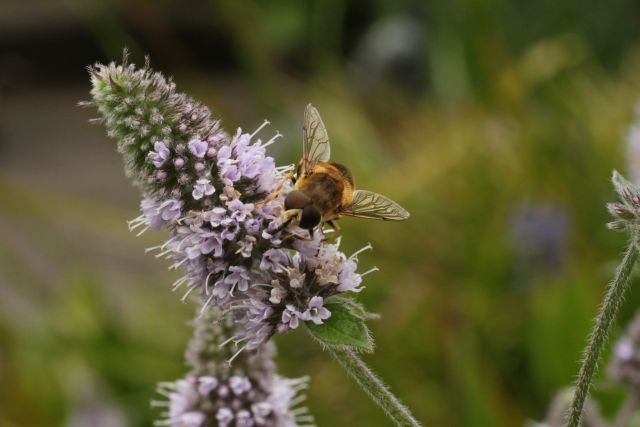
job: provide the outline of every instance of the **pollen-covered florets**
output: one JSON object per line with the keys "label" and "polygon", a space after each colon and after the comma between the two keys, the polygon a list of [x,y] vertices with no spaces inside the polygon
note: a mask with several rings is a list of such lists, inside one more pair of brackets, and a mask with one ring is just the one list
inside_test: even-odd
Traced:
{"label": "pollen-covered florets", "polygon": [[225,340],[233,334],[234,328],[230,321],[220,319],[218,311],[208,310],[196,319],[194,335],[185,356],[192,370],[183,378],[177,381],[159,384],[158,391],[166,397],[167,401],[154,403],[158,406],[166,407],[165,419],[155,424],[175,427],[238,426],[290,427],[311,425],[313,421],[306,408],[294,408],[305,399],[299,392],[307,387],[307,378],[287,379],[276,375],[273,359],[275,352],[272,344],[264,346],[257,352],[245,352],[237,358],[232,367],[226,363],[231,351],[230,347],[223,345]]}

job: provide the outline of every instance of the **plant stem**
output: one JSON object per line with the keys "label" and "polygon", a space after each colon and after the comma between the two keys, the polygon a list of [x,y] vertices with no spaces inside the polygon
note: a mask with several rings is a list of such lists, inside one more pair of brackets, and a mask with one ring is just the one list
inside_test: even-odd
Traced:
{"label": "plant stem", "polygon": [[344,348],[326,347],[332,355],[348,373],[373,400],[376,404],[382,408],[395,425],[405,427],[418,427],[421,425],[412,415],[408,408],[403,405],[399,400],[365,363],[365,362],[356,355],[353,350]]}
{"label": "plant stem", "polygon": [[629,243],[623,259],[616,271],[615,277],[610,283],[603,303],[590,336],[588,345],[584,353],[584,357],[575,390],[568,420],[568,427],[578,427],[582,413],[584,402],[588,394],[597,365],[608,335],[612,322],[615,318],[630,282],[630,276],[639,254],[635,239]]}
{"label": "plant stem", "polygon": [[628,425],[631,418],[640,400],[640,390],[634,386],[631,390],[628,397],[619,411],[614,422],[613,427],[624,427]]}

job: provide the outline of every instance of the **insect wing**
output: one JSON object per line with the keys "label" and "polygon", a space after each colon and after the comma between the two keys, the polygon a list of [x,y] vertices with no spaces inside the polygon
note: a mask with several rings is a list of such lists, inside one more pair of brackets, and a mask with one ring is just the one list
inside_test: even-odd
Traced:
{"label": "insect wing", "polygon": [[316,108],[310,104],[305,108],[303,134],[303,156],[302,163],[304,174],[310,174],[317,162],[328,162],[330,158],[330,146],[328,134],[319,113]]}
{"label": "insect wing", "polygon": [[347,216],[359,217],[382,220],[399,221],[408,219],[410,215],[407,211],[395,202],[380,194],[364,190],[355,190],[353,197],[353,201],[351,205],[344,208],[339,213]]}

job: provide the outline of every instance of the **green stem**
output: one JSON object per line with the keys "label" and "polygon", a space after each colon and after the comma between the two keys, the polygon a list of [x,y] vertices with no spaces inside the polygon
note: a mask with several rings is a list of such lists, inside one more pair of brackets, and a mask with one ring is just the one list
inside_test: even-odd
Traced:
{"label": "green stem", "polygon": [[420,423],[413,417],[411,413],[363,361],[356,355],[354,351],[346,348],[326,347],[332,355],[348,373],[373,400],[376,404],[382,408],[395,425],[405,427],[419,427]]}
{"label": "green stem", "polygon": [[583,364],[580,370],[569,414],[568,427],[578,427],[582,413],[584,402],[588,394],[597,365],[608,335],[612,322],[615,318],[630,282],[630,276],[639,254],[635,238],[628,246],[623,259],[616,271],[615,277],[610,283],[603,303],[590,336],[588,344],[584,354]]}

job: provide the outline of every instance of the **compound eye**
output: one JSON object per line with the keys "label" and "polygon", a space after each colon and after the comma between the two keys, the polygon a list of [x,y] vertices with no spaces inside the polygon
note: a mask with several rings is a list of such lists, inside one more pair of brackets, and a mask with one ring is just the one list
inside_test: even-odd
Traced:
{"label": "compound eye", "polygon": [[301,228],[310,230],[316,227],[320,223],[321,217],[321,213],[313,204],[309,204],[303,208],[302,215],[299,225]]}
{"label": "compound eye", "polygon": [[298,209],[302,209],[306,206],[310,204],[310,198],[306,194],[299,190],[291,190],[285,198],[284,204],[285,210]]}

